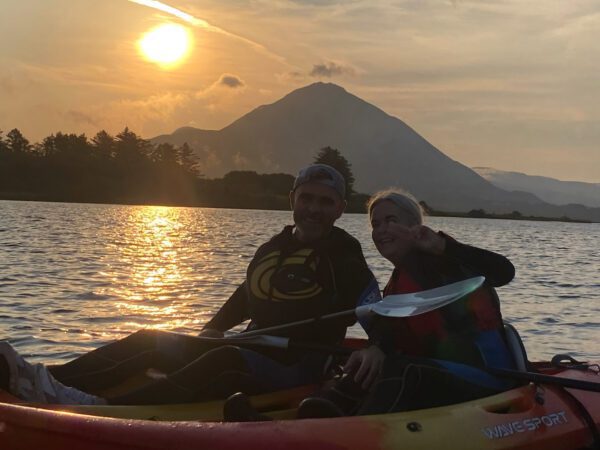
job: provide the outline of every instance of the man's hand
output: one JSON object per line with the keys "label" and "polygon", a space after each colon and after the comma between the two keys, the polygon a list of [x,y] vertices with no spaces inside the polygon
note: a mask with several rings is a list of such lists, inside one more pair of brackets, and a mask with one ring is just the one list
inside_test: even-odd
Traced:
{"label": "man's hand", "polygon": [[209,328],[207,328],[202,330],[199,334],[200,337],[218,338],[222,338],[224,337],[224,333],[218,330]]}
{"label": "man's hand", "polygon": [[362,388],[368,390],[381,371],[385,357],[385,355],[381,349],[375,345],[370,346],[370,347],[353,352],[343,368],[346,373],[351,373],[355,372],[354,377],[354,381],[360,384]]}

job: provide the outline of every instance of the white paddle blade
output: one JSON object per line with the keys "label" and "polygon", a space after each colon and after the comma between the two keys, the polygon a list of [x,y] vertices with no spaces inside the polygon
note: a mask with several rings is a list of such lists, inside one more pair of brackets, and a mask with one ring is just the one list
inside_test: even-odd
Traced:
{"label": "white paddle blade", "polygon": [[420,315],[445,306],[471,293],[480,287],[485,281],[484,277],[480,276],[450,284],[429,290],[408,294],[400,294],[387,296],[379,302],[365,306],[370,306],[370,311],[378,315],[389,317],[408,317]]}

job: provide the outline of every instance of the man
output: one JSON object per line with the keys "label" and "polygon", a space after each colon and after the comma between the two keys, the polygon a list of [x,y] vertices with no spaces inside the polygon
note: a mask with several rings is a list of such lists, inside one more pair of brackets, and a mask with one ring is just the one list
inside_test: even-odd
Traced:
{"label": "man", "polygon": [[[206,325],[201,335],[216,337],[223,336],[223,332],[250,318],[249,331],[356,308],[359,303],[377,301],[380,297],[378,285],[367,265],[357,240],[341,229],[334,226],[334,222],[341,216],[346,206],[344,177],[336,170],[325,164],[314,164],[300,170],[290,193],[290,202],[293,212],[294,225],[284,227],[283,231],[259,248],[248,267],[246,280]],[[323,376],[327,355],[298,350],[284,352],[237,349],[238,368],[264,382],[266,390],[280,389],[317,381]],[[343,340],[347,327],[355,322],[354,318],[344,318],[333,321],[326,321],[283,329],[275,334],[306,342],[335,345]]]}
{"label": "man", "polygon": [[[355,308],[359,303],[372,302],[380,298],[379,288],[365,261],[360,245],[356,239],[333,224],[345,210],[345,180],[338,171],[328,165],[314,164],[300,170],[290,193],[294,225],[284,227],[283,231],[261,246],[250,263],[245,280],[204,328],[200,335],[211,337],[223,337],[223,332],[249,319],[249,329],[255,330]],[[197,401],[217,396],[224,396],[237,391],[260,392],[286,388],[319,381],[324,374],[329,356],[301,350],[262,349],[258,351],[229,345],[215,348],[166,378],[134,392],[107,400],[113,404],[147,404]],[[282,329],[275,334],[307,342],[336,345],[345,337],[347,327],[355,322],[354,318],[342,318]]]}
{"label": "man", "polygon": [[[247,319],[252,319],[248,329],[257,329],[323,315],[328,313],[355,308],[359,299],[369,295],[380,295],[373,276],[366,264],[359,243],[347,233],[333,225],[345,209],[345,183],[341,174],[332,167],[322,164],[314,164],[301,170],[290,193],[290,202],[293,212],[294,225],[285,227],[280,233],[258,249],[248,268],[246,280],[205,327],[201,336],[221,337],[225,331]],[[339,342],[344,336],[346,327],[356,321],[346,319],[340,323],[326,322],[317,326],[318,333],[326,335],[326,343]],[[280,334],[289,337],[299,336],[314,341],[314,326],[285,330]]]}

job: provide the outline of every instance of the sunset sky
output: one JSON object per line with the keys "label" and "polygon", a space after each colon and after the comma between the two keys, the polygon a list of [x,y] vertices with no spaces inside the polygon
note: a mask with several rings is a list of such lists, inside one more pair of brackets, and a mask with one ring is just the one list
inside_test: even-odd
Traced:
{"label": "sunset sky", "polygon": [[[259,105],[274,102],[292,90],[317,81],[333,82],[407,123],[447,155],[469,166],[486,166],[569,180],[600,182],[600,3],[596,0],[553,1],[549,0],[446,1],[426,0],[197,0],[160,2],[148,0],[3,0],[0,9],[0,131],[18,128],[33,142],[57,131],[93,134],[102,129],[115,133],[127,126],[147,138],[186,126],[218,130]],[[170,24],[158,34],[146,34],[157,27]]]}

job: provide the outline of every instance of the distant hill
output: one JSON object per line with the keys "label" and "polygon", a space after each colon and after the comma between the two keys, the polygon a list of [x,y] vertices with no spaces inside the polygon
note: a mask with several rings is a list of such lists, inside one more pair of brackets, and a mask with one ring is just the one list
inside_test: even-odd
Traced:
{"label": "distant hill", "polygon": [[492,168],[482,167],[476,167],[472,169],[496,186],[509,191],[523,191],[531,193],[543,200],[549,203],[561,205],[566,204],[580,204],[590,207],[600,207],[600,183],[590,183],[570,181],[563,181],[548,177],[527,175],[523,173],[497,170]]}
{"label": "distant hill", "polygon": [[526,215],[552,217],[567,216],[576,219],[600,221],[600,208],[590,209],[578,205],[558,206],[548,204],[532,194],[521,192],[510,192],[493,185],[471,169],[445,155],[402,121],[331,83],[315,83],[294,91],[272,104],[260,106],[221,130],[204,130],[188,127],[178,129],[172,134],[159,136],[151,140],[156,143],[168,142],[175,145],[190,144],[200,158],[200,169],[207,177],[219,177],[232,170],[252,170],[262,173],[296,173],[300,167],[312,161],[317,150],[326,146],[338,148],[351,164],[356,179],[355,188],[358,192],[371,192],[392,186],[403,187],[435,209],[445,211],[467,211],[478,209],[499,213],[518,211]]}

